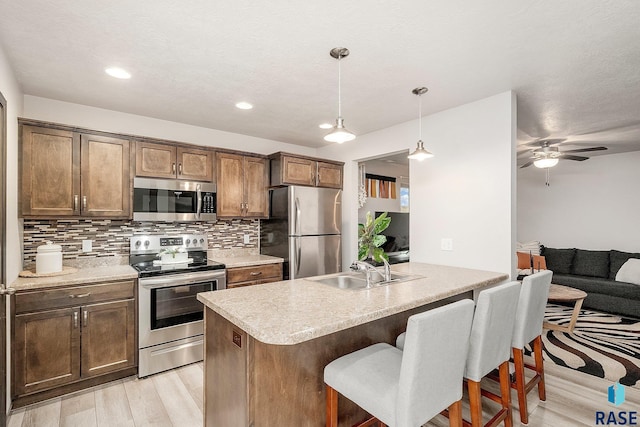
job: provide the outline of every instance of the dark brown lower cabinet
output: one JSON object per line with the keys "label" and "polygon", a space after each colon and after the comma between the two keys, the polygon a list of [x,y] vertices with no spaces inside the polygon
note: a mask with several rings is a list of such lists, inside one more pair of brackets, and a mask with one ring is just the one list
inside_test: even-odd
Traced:
{"label": "dark brown lower cabinet", "polygon": [[[113,283],[48,289],[16,293],[13,329],[13,385],[12,392],[14,408],[118,378],[134,374],[136,367],[136,336],[135,283],[131,281]],[[69,307],[56,308],[51,305],[73,305]],[[113,300],[124,296],[129,298]]]}

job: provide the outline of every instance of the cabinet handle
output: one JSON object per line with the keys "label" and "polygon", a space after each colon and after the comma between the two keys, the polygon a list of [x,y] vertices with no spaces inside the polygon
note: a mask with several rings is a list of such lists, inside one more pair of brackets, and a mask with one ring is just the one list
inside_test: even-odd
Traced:
{"label": "cabinet handle", "polygon": [[172,163],[172,173],[176,173],[176,163]]}
{"label": "cabinet handle", "polygon": [[74,195],[74,206],[73,210],[75,211],[78,211],[79,196],[78,195]]}
{"label": "cabinet handle", "polygon": [[87,325],[87,323],[88,315],[86,310],[83,310],[83,327],[86,327]]}
{"label": "cabinet handle", "polygon": [[317,179],[316,184],[318,184],[319,183],[321,179],[320,174],[320,172],[318,172],[316,178]]}
{"label": "cabinet handle", "polygon": [[250,275],[253,276],[258,276],[262,274],[263,272],[261,271],[257,271],[259,272],[251,272]]}
{"label": "cabinet handle", "polygon": [[87,195],[83,196],[83,211],[86,211],[87,209],[87,196],[85,196]]}
{"label": "cabinet handle", "polygon": [[180,162],[178,165],[178,174],[180,174],[181,176],[182,172],[182,165]]}
{"label": "cabinet handle", "polygon": [[73,316],[74,322],[74,328],[78,328],[78,312],[76,312],[78,311],[74,312]]}
{"label": "cabinet handle", "polygon": [[91,293],[87,293],[83,294],[72,294],[68,296],[71,298],[83,298],[87,297],[91,295]]}
{"label": "cabinet handle", "polygon": [[311,184],[315,184],[316,182],[315,174],[312,171],[311,176]]}

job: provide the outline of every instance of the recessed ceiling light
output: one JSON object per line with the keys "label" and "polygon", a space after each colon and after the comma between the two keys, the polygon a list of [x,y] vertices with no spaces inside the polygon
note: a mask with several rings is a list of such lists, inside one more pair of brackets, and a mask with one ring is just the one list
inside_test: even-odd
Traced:
{"label": "recessed ceiling light", "polygon": [[127,79],[131,78],[131,74],[125,70],[121,68],[115,67],[111,67],[104,70],[109,75],[116,78],[121,79]]}
{"label": "recessed ceiling light", "polygon": [[239,102],[234,105],[238,108],[244,110],[248,110],[253,108],[253,105],[247,102]]}
{"label": "recessed ceiling light", "polygon": [[319,128],[324,129],[329,129],[333,128],[333,125],[329,123],[323,123],[319,125]]}

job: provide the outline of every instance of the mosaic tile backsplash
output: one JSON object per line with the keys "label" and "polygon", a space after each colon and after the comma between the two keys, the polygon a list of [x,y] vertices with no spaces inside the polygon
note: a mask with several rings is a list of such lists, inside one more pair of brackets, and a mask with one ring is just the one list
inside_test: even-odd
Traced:
{"label": "mosaic tile backsplash", "polygon": [[[165,223],[157,222],[137,222],[125,220],[88,220],[71,219],[67,220],[24,220],[23,253],[23,268],[35,263],[37,247],[49,241],[62,246],[63,260],[78,260],[102,257],[129,257],[129,238],[135,234],[162,234],[173,235],[197,233],[206,233],[208,237],[209,249],[247,249],[258,248],[259,238],[259,220],[221,220],[214,222]],[[92,240],[92,252],[82,253],[82,240]],[[250,235],[250,244],[243,243],[245,234]]]}

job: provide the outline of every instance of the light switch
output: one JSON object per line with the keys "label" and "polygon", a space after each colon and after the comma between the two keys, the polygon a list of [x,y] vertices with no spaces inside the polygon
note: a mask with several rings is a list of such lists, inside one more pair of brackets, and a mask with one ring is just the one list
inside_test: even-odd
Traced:
{"label": "light switch", "polygon": [[453,249],[453,240],[450,238],[442,238],[441,241],[441,250],[446,251],[452,251]]}
{"label": "light switch", "polygon": [[249,244],[250,242],[250,235],[248,234],[244,234],[244,244]]}
{"label": "light switch", "polygon": [[82,252],[86,253],[87,252],[91,252],[92,250],[92,240],[82,240]]}

